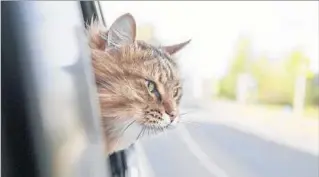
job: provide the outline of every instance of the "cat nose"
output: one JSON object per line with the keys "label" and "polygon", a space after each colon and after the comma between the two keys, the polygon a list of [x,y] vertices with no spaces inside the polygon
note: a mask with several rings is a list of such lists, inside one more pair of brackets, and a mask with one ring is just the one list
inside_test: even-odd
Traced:
{"label": "cat nose", "polygon": [[166,114],[169,115],[171,122],[173,122],[177,116],[177,112],[176,111],[168,112],[166,110]]}

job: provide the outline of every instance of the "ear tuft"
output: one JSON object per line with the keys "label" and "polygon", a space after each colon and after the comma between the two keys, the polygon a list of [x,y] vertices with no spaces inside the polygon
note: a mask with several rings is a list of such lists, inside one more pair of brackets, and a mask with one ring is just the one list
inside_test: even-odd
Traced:
{"label": "ear tuft", "polygon": [[190,38],[189,40],[178,44],[167,46],[160,47],[164,50],[164,51],[171,55],[175,54],[176,53],[186,46],[188,44],[192,41],[191,40]]}
{"label": "ear tuft", "polygon": [[108,32],[107,37],[107,42],[109,47],[118,47],[122,45],[125,45],[133,43],[135,41],[136,33],[136,23],[134,18],[130,13],[126,13],[115,20],[115,21],[111,26]]}

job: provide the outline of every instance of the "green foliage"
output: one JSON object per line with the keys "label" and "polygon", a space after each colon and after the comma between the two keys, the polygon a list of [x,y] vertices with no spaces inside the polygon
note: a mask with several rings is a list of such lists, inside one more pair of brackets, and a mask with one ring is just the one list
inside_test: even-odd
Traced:
{"label": "green foliage", "polygon": [[289,73],[283,68],[285,67],[284,63],[279,61],[271,62],[266,56],[262,56],[262,57],[255,60],[252,64],[251,73],[256,80],[258,85],[257,90],[257,94],[255,99],[262,103],[273,104],[280,104],[291,105],[293,100],[294,84],[294,80]]}
{"label": "green foliage", "polygon": [[246,72],[248,67],[249,62],[248,59],[248,54],[250,45],[250,41],[248,39],[244,38],[239,41],[238,49],[233,61],[233,62],[231,66],[230,71],[233,75],[236,75],[243,72]]}
{"label": "green foliage", "polygon": [[236,75],[228,74],[220,81],[220,85],[219,94],[222,98],[223,97],[230,99],[235,99],[236,97],[235,89],[236,87]]}
{"label": "green foliage", "polygon": [[[318,105],[319,107],[319,87],[318,83],[319,79],[319,75],[316,76],[318,77],[309,77],[307,80],[306,98],[306,104],[309,105]],[[317,80],[317,83],[315,83],[315,80]]]}
{"label": "green foliage", "polygon": [[306,93],[306,104],[319,104],[319,86],[316,86],[312,80],[313,73],[310,72],[309,67],[310,60],[299,50],[294,50],[285,58],[279,58],[275,61],[271,61],[266,55],[261,56],[250,61],[248,57],[249,44],[249,40],[243,38],[239,43],[237,52],[227,74],[220,82],[220,95],[227,98],[234,99],[236,98],[236,83],[238,75],[243,72],[250,73],[257,82],[257,87],[254,93],[252,91],[250,97],[254,97],[253,99],[261,103],[274,104],[279,104],[292,105],[293,101],[295,81],[298,75],[305,75],[308,79]]}
{"label": "green foliage", "polygon": [[235,99],[236,97],[236,85],[238,73],[239,74],[243,72],[246,72],[248,67],[249,62],[248,61],[248,55],[249,47],[250,43],[248,39],[244,38],[242,38],[239,42],[238,46],[237,47],[237,52],[230,67],[229,72],[221,81],[220,84],[220,91],[219,93],[221,97],[225,97],[231,99]]}
{"label": "green foliage", "polygon": [[305,56],[304,55],[301,51],[297,50],[296,50],[292,52],[286,61],[286,67],[287,71],[291,74],[292,77],[296,77],[298,75],[306,75],[309,70],[309,68],[310,60]]}

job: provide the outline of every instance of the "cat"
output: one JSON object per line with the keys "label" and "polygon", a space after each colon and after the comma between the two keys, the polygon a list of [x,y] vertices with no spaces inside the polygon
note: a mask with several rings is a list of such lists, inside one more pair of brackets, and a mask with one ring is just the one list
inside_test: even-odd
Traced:
{"label": "cat", "polygon": [[96,81],[100,105],[102,129],[106,144],[106,151],[109,155],[113,153],[127,148],[146,133],[161,132],[168,128],[176,126],[179,120],[179,104],[182,97],[182,87],[176,59],[171,57],[176,53],[185,47],[191,40],[186,41],[178,44],[167,46],[154,46],[143,41],[136,40],[136,23],[134,18],[129,12],[116,19],[109,29],[95,21],[89,25],[87,29],[94,73]]}

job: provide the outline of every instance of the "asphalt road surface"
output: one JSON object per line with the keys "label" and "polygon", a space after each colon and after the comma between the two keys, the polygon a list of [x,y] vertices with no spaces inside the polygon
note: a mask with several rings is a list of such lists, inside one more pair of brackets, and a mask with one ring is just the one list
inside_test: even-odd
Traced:
{"label": "asphalt road surface", "polygon": [[175,130],[151,139],[143,141],[141,144],[147,160],[155,177],[318,177],[318,165],[319,167],[318,157],[313,155],[302,152],[295,149],[264,140],[251,134],[248,134],[226,126],[210,123],[198,123],[182,126]]}

